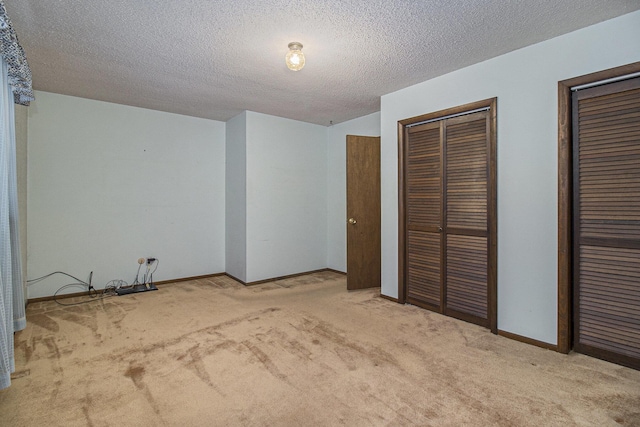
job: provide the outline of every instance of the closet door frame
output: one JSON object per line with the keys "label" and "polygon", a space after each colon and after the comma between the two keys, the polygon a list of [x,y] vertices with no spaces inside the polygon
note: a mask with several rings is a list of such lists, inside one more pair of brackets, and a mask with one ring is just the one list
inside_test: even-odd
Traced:
{"label": "closet door frame", "polygon": [[488,108],[489,120],[489,135],[488,164],[487,212],[488,218],[487,231],[488,235],[487,262],[487,295],[488,301],[487,308],[488,326],[492,333],[498,334],[497,321],[497,97],[475,102],[427,114],[398,121],[398,186],[399,202],[398,259],[398,302],[406,304],[406,283],[407,249],[406,235],[407,231],[406,215],[407,211],[406,188],[406,134],[408,126],[417,123],[440,119]]}
{"label": "closet door frame", "polygon": [[569,353],[573,346],[573,250],[573,205],[573,137],[572,124],[573,126],[571,88],[616,78],[640,72],[640,61],[630,64],[565,80],[558,82],[558,252],[557,341],[556,351],[563,353]]}

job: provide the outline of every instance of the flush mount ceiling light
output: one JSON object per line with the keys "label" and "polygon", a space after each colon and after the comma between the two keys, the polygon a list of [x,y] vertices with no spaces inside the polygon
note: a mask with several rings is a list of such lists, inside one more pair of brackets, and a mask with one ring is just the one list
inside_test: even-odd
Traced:
{"label": "flush mount ceiling light", "polygon": [[305,58],[303,53],[301,50],[303,46],[300,42],[292,42],[288,44],[289,50],[285,57],[286,64],[289,69],[295,71],[301,70],[305,64]]}

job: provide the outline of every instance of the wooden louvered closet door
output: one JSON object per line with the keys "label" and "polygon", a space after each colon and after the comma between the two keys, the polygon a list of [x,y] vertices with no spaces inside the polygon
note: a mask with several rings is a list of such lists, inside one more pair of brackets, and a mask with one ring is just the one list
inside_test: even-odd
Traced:
{"label": "wooden louvered closet door", "polygon": [[640,369],[640,77],[629,80],[578,91],[573,93],[574,181],[574,349],[583,353]]}
{"label": "wooden louvered closet door", "polygon": [[489,218],[488,213],[489,199],[490,117],[487,110],[410,127],[406,132],[405,168],[406,184],[405,204],[406,218],[406,250],[405,273],[406,301],[445,314],[485,326],[490,328],[490,300],[488,280],[489,262]]}
{"label": "wooden louvered closet door", "polygon": [[489,327],[488,310],[488,224],[487,207],[488,201],[488,112],[480,112],[445,121],[445,162],[446,166],[445,183],[445,238],[446,242],[445,301],[445,313]]}
{"label": "wooden louvered closet door", "polygon": [[407,151],[407,194],[406,198],[407,212],[407,268],[406,277],[408,301],[425,305],[441,313],[443,296],[441,269],[443,209],[442,198],[442,142],[443,122],[434,122],[410,128]]}

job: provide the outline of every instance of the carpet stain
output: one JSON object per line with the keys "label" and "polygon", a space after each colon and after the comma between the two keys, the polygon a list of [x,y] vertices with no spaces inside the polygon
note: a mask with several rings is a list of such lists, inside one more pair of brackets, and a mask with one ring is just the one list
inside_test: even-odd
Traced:
{"label": "carpet stain", "polygon": [[59,332],[60,328],[57,322],[46,314],[38,314],[28,317],[28,321],[36,325],[48,330],[52,332]]}
{"label": "carpet stain", "polygon": [[589,397],[589,400],[593,402],[593,404],[605,405],[612,419],[617,423],[624,426],[640,426],[640,396],[632,396],[620,393],[615,393],[605,396],[597,396]]}
{"label": "carpet stain", "polygon": [[[177,359],[183,360],[184,366],[191,371],[201,380],[224,397],[225,395],[213,382],[208,372],[202,359],[202,354],[203,352],[200,348],[200,343],[188,349],[188,359],[184,356]],[[216,347],[213,352],[217,351]]]}
{"label": "carpet stain", "polygon": [[289,353],[303,360],[311,360],[313,353],[303,344],[299,340],[291,338],[288,334],[280,329],[274,328],[270,328],[266,335],[271,343],[279,346]]}
{"label": "carpet stain", "polygon": [[124,376],[130,378],[138,389],[144,389],[143,377],[146,369],[142,366],[130,365],[126,372],[125,371]]}
{"label": "carpet stain", "polygon": [[396,408],[387,401],[382,399],[375,394],[369,393],[367,396],[368,399],[375,401],[378,406],[385,407],[387,408],[395,414],[396,420],[401,425],[414,425],[417,420],[409,418],[408,416],[404,414],[405,411],[403,407]]}
{"label": "carpet stain", "polygon": [[357,302],[356,305],[361,306],[369,310],[387,309],[388,304],[393,303],[380,297],[378,289],[365,290],[359,291],[363,293],[363,295],[368,296],[368,298]]}
{"label": "carpet stain", "polygon": [[124,375],[132,380],[137,389],[140,390],[156,414],[160,414],[160,410],[159,406],[144,381],[145,369],[143,366],[131,363],[128,368]]}
{"label": "carpet stain", "polygon": [[31,340],[31,346],[27,340],[15,342],[15,346],[16,352],[19,351],[23,353],[26,362],[29,362],[35,350],[36,344],[36,340],[33,336]]}
{"label": "carpet stain", "polygon": [[358,368],[354,360],[354,356],[351,353],[348,348],[338,346],[334,348],[334,352],[347,367],[349,371],[354,371]]}
{"label": "carpet stain", "polygon": [[15,372],[11,374],[11,379],[14,380],[25,377],[29,376],[31,371],[29,370],[31,369],[27,369],[25,370],[15,371]]}
{"label": "carpet stain", "polygon": [[282,373],[273,362],[270,357],[259,348],[252,343],[248,341],[244,341],[240,343],[245,346],[260,362],[265,367],[268,372],[276,378],[284,382],[288,383],[287,376]]}
{"label": "carpet stain", "polygon": [[[461,385],[451,384],[452,390],[451,395],[452,399],[458,400],[460,404],[466,407],[473,408],[478,413],[485,415],[487,425],[506,427],[517,426],[518,424],[512,420],[506,417],[498,411],[491,411],[487,403],[477,397],[470,394],[470,390],[462,383]],[[559,405],[555,405],[560,412],[564,412],[565,419],[571,419],[570,415]],[[556,412],[548,408],[548,413]],[[527,401],[527,406],[529,406],[530,402]]]}
{"label": "carpet stain", "polygon": [[239,284],[238,282],[225,276],[221,276],[203,280],[208,284],[208,285],[219,289],[228,289],[237,288]]}
{"label": "carpet stain", "polygon": [[280,288],[282,287],[275,284],[270,284],[268,285],[255,286],[251,288],[251,289],[253,293],[259,293],[278,289],[282,289]]}
{"label": "carpet stain", "polygon": [[398,349],[402,349],[414,354],[420,359],[425,360],[429,360],[429,355],[424,349],[413,343],[405,340],[398,340],[394,342]]}
{"label": "carpet stain", "polygon": [[297,355],[303,359],[313,359],[313,353],[305,346],[296,339],[288,341],[288,346],[285,346],[290,352]]}
{"label": "carpet stain", "polygon": [[48,358],[54,358],[55,362],[56,361],[60,360],[61,354],[56,341],[54,337],[51,336],[43,338],[43,341],[49,352]]}
{"label": "carpet stain", "polygon": [[50,405],[54,405],[59,393],[60,389],[61,388],[63,384],[63,379],[59,379],[53,382],[53,386],[50,393],[49,399]]}
{"label": "carpet stain", "polygon": [[82,407],[82,411],[86,421],[88,427],[93,427],[94,425],[93,421],[91,419],[89,414],[89,410],[90,406],[92,406],[93,403],[91,397],[87,394],[84,399],[81,399]]}
{"label": "carpet stain", "polygon": [[88,328],[94,333],[99,340],[100,336],[97,332],[98,328],[98,323],[95,314],[91,316],[75,314],[73,313],[68,313],[59,317],[61,318],[59,319],[72,322],[80,326]]}
{"label": "carpet stain", "polygon": [[[379,366],[383,364],[391,364],[399,367],[397,359],[385,350],[379,347],[368,349],[354,342],[350,341],[346,338],[344,333],[336,329],[328,322],[308,317],[304,317],[301,329],[326,339],[336,344],[340,347],[350,349],[360,354],[364,360],[371,360],[375,366]],[[342,358],[339,353],[338,356]]]}
{"label": "carpet stain", "polygon": [[[257,311],[253,312],[222,322],[177,336],[173,338],[141,346],[129,348],[102,355],[92,359],[90,363],[94,363],[118,361],[135,360],[142,356],[149,357],[158,352],[163,352],[170,351],[186,342],[190,340],[197,342],[203,340],[203,336],[221,337],[220,331],[242,324],[257,316],[264,316],[281,311],[281,309],[276,307],[270,307]],[[247,347],[243,346],[234,341],[227,341],[225,342],[217,342],[205,350],[207,354],[212,354],[222,348],[231,350],[239,354]],[[184,351],[178,351],[174,358],[180,360],[184,358]],[[84,365],[89,362],[81,360],[77,363]]]}

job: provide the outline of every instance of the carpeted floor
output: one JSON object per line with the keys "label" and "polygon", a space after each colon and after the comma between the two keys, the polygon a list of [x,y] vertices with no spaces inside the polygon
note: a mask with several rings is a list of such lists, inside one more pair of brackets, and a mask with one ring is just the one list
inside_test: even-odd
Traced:
{"label": "carpeted floor", "polygon": [[30,304],[27,311],[28,327],[16,335],[16,372],[10,388],[0,392],[0,426],[380,426],[640,426],[640,372],[577,354],[563,355],[490,334],[489,330],[414,307],[400,305],[378,297],[379,289],[347,292],[344,276],[325,272],[245,288],[226,276],[162,286],[159,291],[111,298],[79,306],[63,307],[52,302]]}

